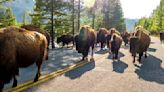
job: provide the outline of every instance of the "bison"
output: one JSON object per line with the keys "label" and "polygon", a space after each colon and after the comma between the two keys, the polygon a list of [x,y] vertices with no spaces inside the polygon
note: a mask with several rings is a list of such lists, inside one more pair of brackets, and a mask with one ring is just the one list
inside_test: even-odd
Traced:
{"label": "bison", "polygon": [[107,41],[109,44],[109,46],[113,55],[113,59],[118,59],[118,55],[120,47],[121,47],[122,42],[122,38],[119,34],[118,36],[118,33],[112,32],[112,34],[109,34],[107,37]]}
{"label": "bison", "polygon": [[63,35],[57,38],[57,43],[61,43],[62,41],[62,47],[65,46],[66,43],[68,48],[68,44],[72,42],[73,44],[72,48],[74,45],[74,36],[69,34],[65,35]]}
{"label": "bison", "polygon": [[38,80],[39,76],[41,75],[40,71],[43,60],[48,56],[47,47],[47,41],[45,36],[40,33],[33,31],[28,31],[24,29],[15,27],[8,27],[6,28],[0,29],[0,74],[1,72],[0,81],[0,92],[2,92],[2,90],[5,84],[10,82],[10,81],[13,77],[13,87],[17,86],[17,82],[16,75],[20,74],[19,73],[19,68],[24,68],[29,66],[33,64],[34,63],[36,63],[38,70],[34,80],[34,82]]}
{"label": "bison", "polygon": [[164,38],[164,32],[162,30],[160,33],[160,38],[161,44],[163,42]]}
{"label": "bison", "polygon": [[91,57],[92,55],[91,59],[93,59],[93,51],[95,46],[96,36],[94,30],[95,29],[93,29],[89,26],[87,25],[85,25],[81,27],[80,32],[79,34],[75,36],[76,47],[76,51],[77,49],[78,53],[82,53],[83,57],[82,56],[82,60],[86,60],[87,58],[90,47],[92,47],[92,52]]}
{"label": "bison", "polygon": [[[106,41],[106,37],[109,33],[107,29],[105,28],[100,28],[97,33],[97,43],[101,43],[101,49],[104,48]],[[108,46],[108,45],[107,44],[107,46]]]}
{"label": "bison", "polygon": [[150,39],[149,35],[145,32],[144,33],[144,28],[140,26],[139,26],[135,28],[137,29],[136,30],[133,37],[130,38],[130,53],[132,54],[133,58],[133,63],[135,63],[135,58],[137,53],[139,53],[139,64],[141,61],[141,56],[142,58],[144,51],[145,53],[145,58],[147,58],[147,52],[146,54],[147,50],[148,46],[149,47],[151,39]]}
{"label": "bison", "polygon": [[130,33],[129,33],[126,31],[121,33],[121,37],[123,38],[124,44],[125,46],[129,43]]}

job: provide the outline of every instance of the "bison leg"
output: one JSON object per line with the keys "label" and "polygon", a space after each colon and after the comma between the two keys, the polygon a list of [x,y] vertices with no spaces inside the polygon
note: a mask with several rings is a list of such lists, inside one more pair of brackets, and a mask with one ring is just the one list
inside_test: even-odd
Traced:
{"label": "bison leg", "polygon": [[17,85],[17,80],[15,75],[13,75],[13,82],[14,80],[13,85],[12,87],[16,87]]}
{"label": "bison leg", "polygon": [[87,47],[86,50],[84,50],[82,54],[83,54],[83,56],[82,60],[88,59],[87,58],[89,50],[89,47]]}
{"label": "bison leg", "polygon": [[82,60],[82,62],[85,58],[83,54]]}
{"label": "bison leg", "polygon": [[62,42],[62,48],[66,45],[64,44],[66,43]]}
{"label": "bison leg", "polygon": [[145,58],[147,58],[147,52],[145,52]]}
{"label": "bison leg", "polygon": [[88,60],[88,57],[84,55],[83,54],[82,61],[84,60]]}
{"label": "bison leg", "polygon": [[2,91],[4,87],[4,84],[1,80],[0,83],[0,92],[2,92]]}
{"label": "bison leg", "polygon": [[34,82],[38,81],[39,77],[41,76],[41,72],[40,74],[41,70],[40,72],[42,62],[36,62],[36,64],[38,68],[38,70],[34,80]]}
{"label": "bison leg", "polygon": [[135,63],[135,56],[133,56],[133,63]]}
{"label": "bison leg", "polygon": [[118,50],[116,50],[115,53],[115,59],[118,59]]}
{"label": "bison leg", "polygon": [[104,43],[102,41],[101,44],[101,50],[104,46]]}
{"label": "bison leg", "polygon": [[112,58],[114,61],[115,57],[115,53],[112,53]]}
{"label": "bison leg", "polygon": [[139,53],[139,63],[141,63],[141,57],[143,56],[143,52],[141,53]]}
{"label": "bison leg", "polygon": [[94,52],[94,47],[95,47],[93,43],[92,48],[91,58],[93,58]]}

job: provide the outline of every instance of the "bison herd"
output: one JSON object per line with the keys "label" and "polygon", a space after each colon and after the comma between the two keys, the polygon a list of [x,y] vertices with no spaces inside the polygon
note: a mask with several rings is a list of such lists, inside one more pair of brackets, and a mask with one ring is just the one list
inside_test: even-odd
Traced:
{"label": "bison herd", "polygon": [[[5,84],[9,83],[12,78],[13,80],[13,87],[17,87],[17,82],[16,75],[19,75],[19,68],[24,68],[36,63],[38,70],[34,79],[35,83],[41,75],[40,71],[41,67],[43,61],[48,59],[48,52],[49,48],[50,36],[48,32],[41,29],[37,27],[30,25],[25,25],[20,27],[11,27],[1,28],[0,31],[0,74],[1,72],[0,81],[0,92],[1,92]],[[113,59],[118,59],[119,48],[120,50],[122,43],[123,41],[126,47],[127,44],[131,45],[130,46],[130,52],[134,58],[133,62],[135,62],[135,58],[137,53],[139,54],[139,62],[141,62],[141,56],[145,55],[145,57],[147,57],[146,52],[150,44],[150,39],[149,35],[145,32],[143,27],[140,26],[136,27],[135,31],[131,33],[126,32],[126,31],[121,33],[116,30],[115,28],[110,28],[112,29],[108,30],[105,28],[101,28],[96,31],[89,26],[87,25],[83,25],[85,26],[82,26],[78,34],[74,36],[69,34],[62,35],[62,36],[57,38],[57,43],[62,43],[62,47],[66,44],[68,48],[68,44],[72,42],[74,47],[75,44],[75,46],[77,51],[83,55],[81,60],[87,60],[88,55],[90,48],[92,48],[91,55],[91,59],[93,59],[94,49],[96,44],[101,44],[101,49],[107,46],[107,47],[113,55]]]}

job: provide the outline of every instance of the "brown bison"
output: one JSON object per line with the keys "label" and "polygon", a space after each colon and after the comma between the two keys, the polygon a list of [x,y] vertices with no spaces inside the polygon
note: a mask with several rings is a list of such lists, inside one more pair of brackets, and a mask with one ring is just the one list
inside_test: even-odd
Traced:
{"label": "brown bison", "polygon": [[125,47],[129,42],[130,37],[130,33],[126,31],[124,32],[121,33],[122,40],[123,39]]}
{"label": "brown bison", "polygon": [[92,52],[91,56],[92,56],[91,58],[93,59],[93,52],[95,46],[94,45],[96,40],[96,36],[94,31],[90,26],[84,25],[86,26],[82,26],[80,30],[80,33],[79,34],[75,36],[76,48],[76,50],[80,53],[82,53],[83,57],[82,56],[82,60],[87,59],[88,53],[91,46],[92,48]]}
{"label": "brown bison", "polygon": [[[106,37],[109,33],[107,29],[105,28],[100,28],[97,33],[97,43],[101,43],[101,49],[105,47],[106,39]],[[107,44],[107,46],[108,46],[108,45]]]}
{"label": "brown bison", "polygon": [[24,29],[15,27],[8,27],[6,28],[0,29],[0,74],[1,72],[0,79],[0,92],[2,92],[2,90],[4,86],[4,84],[9,83],[12,78],[13,78],[13,87],[17,86],[17,82],[16,75],[20,74],[19,73],[19,68],[24,68],[29,66],[33,64],[34,63],[36,63],[38,70],[35,78],[34,81],[37,81],[40,75],[40,71],[41,65],[43,61],[47,56],[48,55],[47,48],[47,41],[45,36],[40,33],[33,31],[28,31]]}
{"label": "brown bison", "polygon": [[40,28],[36,26],[32,25],[23,25],[20,27],[30,31],[36,31],[43,34],[44,35],[45,35],[48,43],[48,47],[50,43],[50,35],[48,31],[43,30]]}
{"label": "brown bison", "polygon": [[62,47],[66,45],[64,44],[66,44],[68,48],[68,44],[72,42],[74,46],[74,36],[73,35],[67,34],[68,35],[63,35],[57,38],[57,43],[61,43],[62,41]]}
{"label": "brown bison", "polygon": [[164,38],[164,32],[162,32],[164,31],[160,32],[160,38],[161,44],[163,42]]}
{"label": "brown bison", "polygon": [[110,48],[113,55],[113,59],[118,59],[118,55],[120,47],[121,47],[122,41],[122,37],[121,37],[119,32],[117,31],[115,30],[117,29],[112,28],[110,33],[107,37],[107,41],[109,44],[109,48]]}
{"label": "brown bison", "polygon": [[135,28],[137,29],[136,30],[134,36],[130,38],[130,53],[132,54],[133,58],[133,63],[135,63],[135,58],[137,53],[139,53],[139,62],[141,62],[141,56],[142,58],[144,51],[145,53],[145,59],[147,57],[147,53],[146,53],[148,46],[149,48],[150,42],[151,41],[149,36],[145,31],[144,33],[144,28],[139,26]]}

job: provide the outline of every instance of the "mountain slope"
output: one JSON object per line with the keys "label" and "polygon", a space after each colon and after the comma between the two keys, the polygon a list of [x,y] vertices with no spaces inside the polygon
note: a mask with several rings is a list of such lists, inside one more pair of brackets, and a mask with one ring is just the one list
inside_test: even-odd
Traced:
{"label": "mountain slope", "polygon": [[135,23],[139,20],[137,19],[129,19],[127,18],[125,19],[127,30],[130,32],[134,30],[134,27]]}

